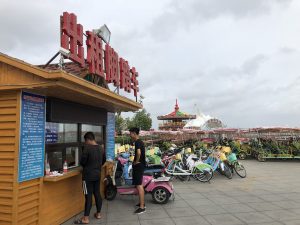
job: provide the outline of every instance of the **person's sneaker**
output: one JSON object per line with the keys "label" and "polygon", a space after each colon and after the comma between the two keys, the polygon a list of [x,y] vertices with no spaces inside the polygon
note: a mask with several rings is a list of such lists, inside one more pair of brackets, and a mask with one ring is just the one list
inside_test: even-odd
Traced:
{"label": "person's sneaker", "polygon": [[141,214],[147,211],[145,210],[147,209],[143,208],[145,209],[139,208],[135,211],[135,214]]}
{"label": "person's sneaker", "polygon": [[[139,203],[135,205],[137,206],[135,207],[140,207],[140,203]],[[144,203],[144,207],[146,210],[146,205]]]}

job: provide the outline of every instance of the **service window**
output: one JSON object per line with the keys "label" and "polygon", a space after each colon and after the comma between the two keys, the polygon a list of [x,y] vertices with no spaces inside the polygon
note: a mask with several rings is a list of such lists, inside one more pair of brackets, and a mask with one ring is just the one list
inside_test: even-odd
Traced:
{"label": "service window", "polygon": [[104,139],[103,132],[103,126],[99,126],[84,124],[82,124],[81,133],[81,142],[84,142],[84,135],[88,132],[93,132],[95,134],[95,138],[97,143],[103,143],[103,137]]}
{"label": "service window", "polygon": [[62,123],[46,122],[46,133],[45,137],[46,149],[46,156],[45,160],[49,162],[51,172],[52,171],[62,171],[64,162],[67,161],[68,167],[70,168],[74,167],[79,166],[79,151],[81,144],[79,141],[79,136],[80,128],[79,124],[73,123],[75,124],[69,123]]}
{"label": "service window", "polygon": [[69,143],[73,143],[78,142],[78,124],[71,124],[57,123],[47,122],[46,125],[46,144],[56,144]]}
{"label": "service window", "polygon": [[46,134],[45,138],[46,146],[46,154],[45,161],[49,160],[48,161],[50,166],[50,171],[62,171],[63,167],[63,163],[66,161],[69,168],[72,168],[80,166],[80,163],[79,163],[83,145],[84,145],[84,136],[86,132],[94,132],[97,143],[102,144],[104,139],[104,126],[99,126],[87,124],[58,123],[50,122],[46,122]]}

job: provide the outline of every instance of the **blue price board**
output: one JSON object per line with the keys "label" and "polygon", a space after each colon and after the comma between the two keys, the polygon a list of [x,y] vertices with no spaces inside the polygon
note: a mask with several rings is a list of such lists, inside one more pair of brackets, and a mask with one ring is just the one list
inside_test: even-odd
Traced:
{"label": "blue price board", "polygon": [[115,114],[113,113],[108,112],[107,115],[107,119],[106,136],[106,159],[109,160],[113,160],[115,157]]}
{"label": "blue price board", "polygon": [[20,131],[20,145],[19,154],[18,181],[21,182],[45,176],[44,175],[45,135],[45,97],[33,94],[22,92],[21,116]]}

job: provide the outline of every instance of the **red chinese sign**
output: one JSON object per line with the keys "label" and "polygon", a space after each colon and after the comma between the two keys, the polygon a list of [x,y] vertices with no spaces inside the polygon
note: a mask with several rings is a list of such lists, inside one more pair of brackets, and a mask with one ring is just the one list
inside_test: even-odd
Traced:
{"label": "red chinese sign", "polygon": [[72,13],[70,14],[66,12],[64,12],[61,20],[61,47],[70,50],[70,54],[69,58],[74,61],[79,63],[83,67],[85,63],[84,57],[83,38],[83,28],[81,24],[77,24],[77,19],[76,15]]}
{"label": "red chinese sign", "polygon": [[131,88],[134,92],[134,96],[137,96],[137,94],[139,91],[138,83],[139,85],[139,83],[137,79],[138,75],[138,71],[137,73],[135,67],[131,67],[133,68],[130,70],[132,75],[131,76]]}
{"label": "red chinese sign", "polygon": [[115,86],[119,86],[119,68],[118,63],[119,59],[118,54],[113,50],[115,49],[111,48],[108,44],[105,47],[105,59],[106,77],[106,81],[109,83],[114,83]]}
{"label": "red chinese sign", "polygon": [[120,72],[120,88],[125,90],[126,92],[130,93],[131,91],[131,83],[130,68],[128,64],[128,61],[126,61],[122,58],[121,57],[119,62]]}
{"label": "red chinese sign", "polygon": [[103,65],[104,63],[103,58],[102,40],[96,35],[92,32],[88,31],[86,32],[87,36],[87,42],[86,40],[87,48],[87,61],[89,65],[89,72],[93,74],[96,74],[102,77],[104,77],[104,70]]}
{"label": "red chinese sign", "polygon": [[137,76],[138,77],[135,67],[130,68],[128,62],[124,59],[120,58],[113,48],[106,43],[104,52],[102,39],[97,35],[90,31],[86,31],[87,59],[84,58],[83,35],[83,28],[81,24],[77,24],[77,19],[76,15],[72,13],[64,12],[61,18],[61,47],[70,51],[69,59],[77,63],[82,67],[88,67],[89,73],[104,78],[109,83],[111,83],[129,93],[131,93],[132,89],[136,98],[139,91]]}

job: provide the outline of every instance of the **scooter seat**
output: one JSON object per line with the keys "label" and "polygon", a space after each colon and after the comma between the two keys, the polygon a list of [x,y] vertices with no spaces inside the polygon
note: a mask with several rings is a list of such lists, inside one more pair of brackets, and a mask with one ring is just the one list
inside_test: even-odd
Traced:
{"label": "scooter seat", "polygon": [[163,165],[159,164],[154,164],[152,165],[147,165],[145,168],[145,170],[159,169],[163,169],[165,167]]}
{"label": "scooter seat", "polygon": [[143,174],[143,175],[148,176],[153,176],[153,172],[149,171],[145,171]]}
{"label": "scooter seat", "polygon": [[143,175],[146,176],[153,176],[155,178],[161,177],[162,176],[162,172],[161,171],[157,172],[158,171],[145,171]]}

